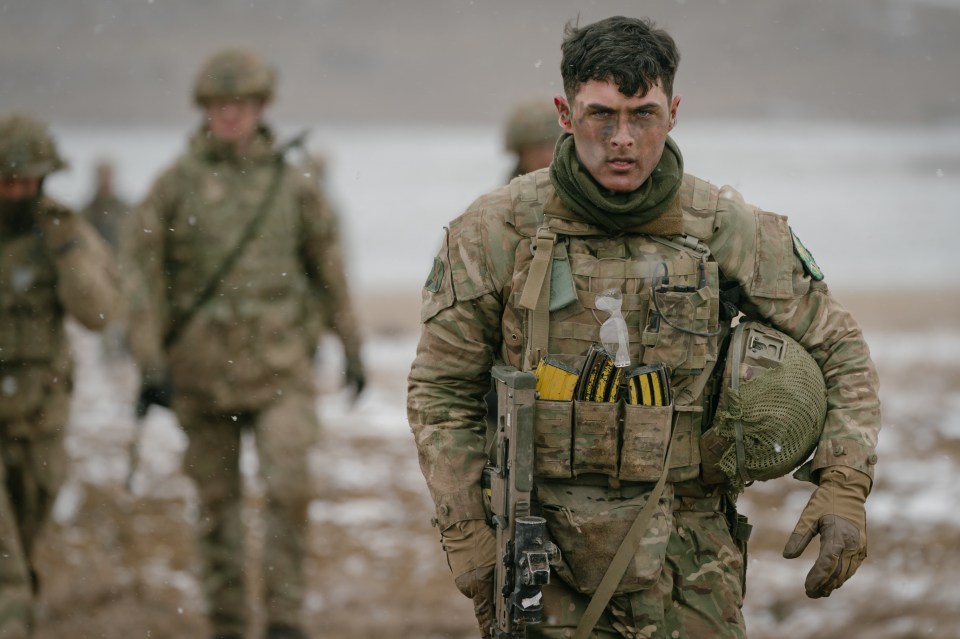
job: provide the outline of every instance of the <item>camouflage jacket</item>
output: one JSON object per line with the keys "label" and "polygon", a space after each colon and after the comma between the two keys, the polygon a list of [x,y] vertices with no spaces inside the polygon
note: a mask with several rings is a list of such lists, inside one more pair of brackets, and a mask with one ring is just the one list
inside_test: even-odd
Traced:
{"label": "camouflage jacket", "polygon": [[70,389],[70,354],[64,323],[67,317],[71,317],[90,330],[101,329],[121,313],[118,277],[110,252],[93,228],[80,217],[53,200],[43,197],[29,212],[29,219],[16,219],[0,206],[0,244],[3,248],[0,252],[0,419],[25,416],[40,407],[49,390],[55,388]]}
{"label": "camouflage jacket", "polygon": [[[408,418],[417,443],[421,466],[437,507],[437,519],[441,529],[459,520],[484,518],[480,486],[481,470],[486,462],[483,395],[489,386],[489,369],[496,359],[521,369],[525,326],[516,307],[516,273],[530,268],[531,240],[543,218],[544,206],[562,207],[551,186],[547,169],[518,178],[509,185],[479,198],[450,225],[423,294],[422,335],[409,377]],[[878,379],[860,330],[850,314],[832,298],[826,284],[811,277],[811,271],[820,278],[812,261],[798,258],[803,248],[794,238],[784,217],[747,205],[737,192],[727,187],[721,189],[687,175],[674,206],[682,212],[683,232],[706,243],[722,277],[737,282],[742,290],[741,309],[762,318],[800,342],[813,355],[823,371],[828,387],[828,417],[813,463],[814,470],[830,465],[845,464],[872,475],[879,425]]]}
{"label": "camouflage jacket", "polygon": [[[336,221],[326,201],[313,182],[284,162],[280,173],[271,133],[264,128],[244,158],[214,141],[202,130],[192,138],[190,149],[157,179],[145,201],[132,213],[122,244],[125,286],[131,305],[130,325],[131,347],[146,376],[168,370],[178,397],[198,400],[218,410],[259,409],[290,384],[312,388],[311,363],[325,316],[342,341],[347,358],[359,356],[360,336],[350,303]],[[181,321],[236,246],[264,203],[275,179],[279,179],[256,234],[237,256],[209,299],[202,303],[185,323]],[[180,335],[165,347],[164,340],[173,323],[182,322]]]}

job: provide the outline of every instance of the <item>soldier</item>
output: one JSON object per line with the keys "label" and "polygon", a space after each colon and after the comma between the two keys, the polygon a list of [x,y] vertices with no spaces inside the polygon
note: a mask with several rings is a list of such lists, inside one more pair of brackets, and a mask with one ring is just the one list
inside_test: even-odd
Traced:
{"label": "soldier", "polygon": [[101,329],[118,313],[119,289],[111,254],[94,229],[80,217],[42,193],[45,177],[65,166],[45,125],[27,116],[16,114],[0,117],[0,292],[0,638],[9,639],[29,636],[34,622],[33,602],[40,586],[31,555],[35,542],[48,519],[58,491],[66,475],[68,459],[63,445],[72,387],[72,361],[64,320],[70,316],[92,331]]}
{"label": "soldier", "polygon": [[557,140],[562,132],[555,107],[550,99],[541,97],[534,97],[522,101],[515,105],[508,118],[504,135],[505,149],[516,157],[516,164],[509,178],[516,177],[550,165]]}
{"label": "soldier", "polygon": [[81,211],[81,215],[92,224],[115,252],[119,241],[119,231],[130,207],[127,203],[117,196],[114,191],[113,178],[114,172],[113,165],[105,160],[99,160],[94,168],[95,178],[94,195]]}
{"label": "soldier", "polygon": [[123,242],[125,280],[131,306],[130,345],[142,371],[139,413],[151,404],[171,405],[188,440],[183,467],[197,486],[200,504],[198,539],[204,566],[203,580],[214,637],[242,637],[247,626],[239,455],[242,432],[253,432],[266,493],[263,568],[268,639],[304,638],[299,619],[304,593],[304,555],[311,495],[307,453],[318,431],[311,363],[317,340],[320,302],[344,346],[346,383],[358,394],[364,386],[358,327],[351,308],[334,218],[315,181],[288,165],[261,115],[274,94],[274,71],[252,52],[232,49],[217,53],[202,66],[195,83],[194,98],[204,121],[190,141],[189,150],[158,178],[144,202],[135,210]]}
{"label": "soldier", "polygon": [[[99,233],[115,255],[118,249],[120,230],[130,209],[129,204],[115,194],[114,187],[114,167],[107,159],[100,159],[94,167],[94,194],[80,213]],[[102,332],[102,354],[108,362],[119,361],[126,353],[126,328],[120,320],[108,325]]]}
{"label": "soldier", "polygon": [[[630,369],[667,371],[670,400],[660,407],[582,401],[536,402],[533,511],[546,519],[548,533],[563,555],[543,593],[543,623],[526,628],[531,637],[745,637],[742,613],[745,523],[732,512],[736,482],[710,483],[702,473],[700,440],[715,394],[712,374],[735,313],[729,308],[739,292],[739,311],[784,332],[813,357],[825,380],[825,421],[807,471],[817,485],[783,554],[794,558],[819,534],[820,552],[805,582],[808,597],[826,597],[854,573],[866,554],[865,500],[871,487],[879,422],[878,379],[860,328],[831,295],[819,268],[782,217],[747,204],[737,192],[685,174],[680,149],[668,134],[676,124],[680,97],[672,94],[679,53],[671,36],[647,20],[614,17],[581,27],[568,25],[562,47],[563,95],[554,99],[564,133],[550,168],[525,175],[482,197],[451,223],[423,290],[422,335],[409,377],[408,414],[424,474],[436,505],[436,521],[457,587],[472,600],[483,636],[490,636],[494,604],[495,536],[487,521],[480,478],[487,461],[483,398],[495,360],[531,373],[548,356],[571,370],[583,369],[588,351],[602,339],[601,326],[612,319]],[[623,543],[626,562],[613,560]]]}

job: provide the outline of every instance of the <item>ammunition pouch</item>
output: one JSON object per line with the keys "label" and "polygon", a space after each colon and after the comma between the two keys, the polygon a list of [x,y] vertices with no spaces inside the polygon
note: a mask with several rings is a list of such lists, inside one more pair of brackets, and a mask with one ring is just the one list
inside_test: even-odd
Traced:
{"label": "ammunition pouch", "polygon": [[[649,498],[652,483],[626,492],[623,498],[616,501],[616,508],[612,510],[609,498],[609,487],[550,481],[539,481],[536,488],[535,511],[545,518],[551,538],[563,551],[562,559],[555,569],[564,581],[581,593],[590,594],[595,592],[628,532]],[[616,589],[617,594],[640,591],[652,587],[658,580],[661,573],[673,524],[673,494],[668,484],[653,513],[652,518],[645,527],[635,555],[628,565]]]}
{"label": "ammunition pouch", "polygon": [[534,459],[534,473],[538,478],[555,479],[569,479],[584,474],[600,474],[626,481],[643,482],[655,482],[664,471],[664,461],[670,437],[674,411],[672,405],[660,406],[631,405],[622,400],[614,403],[579,401],[555,401],[537,400],[535,404],[534,429],[535,446]]}

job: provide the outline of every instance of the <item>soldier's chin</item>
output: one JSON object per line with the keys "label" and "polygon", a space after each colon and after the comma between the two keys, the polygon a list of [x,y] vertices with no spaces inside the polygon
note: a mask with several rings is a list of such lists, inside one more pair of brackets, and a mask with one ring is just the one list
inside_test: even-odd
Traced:
{"label": "soldier's chin", "polygon": [[616,193],[628,193],[637,190],[643,183],[644,179],[637,175],[635,171],[620,171],[612,172],[608,171],[598,182],[605,188]]}

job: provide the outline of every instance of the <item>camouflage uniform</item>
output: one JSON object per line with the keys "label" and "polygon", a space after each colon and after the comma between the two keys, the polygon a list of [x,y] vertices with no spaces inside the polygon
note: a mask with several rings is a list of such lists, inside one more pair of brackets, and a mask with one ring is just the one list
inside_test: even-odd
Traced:
{"label": "camouflage uniform", "polygon": [[[593,636],[654,637],[745,636],[741,611],[744,567],[742,554],[727,525],[725,487],[700,480],[700,437],[707,392],[696,384],[697,375],[719,353],[720,335],[707,335],[726,321],[720,314],[720,283],[738,283],[742,293],[740,307],[747,314],[763,318],[798,341],[813,355],[827,379],[829,414],[811,467],[848,466],[872,475],[879,422],[876,373],[855,320],[831,297],[826,284],[811,277],[812,261],[797,258],[802,246],[794,239],[785,218],[750,206],[734,191],[685,175],[679,193],[667,211],[638,231],[614,238],[571,215],[556,195],[547,169],[514,179],[510,185],[482,197],[450,225],[423,294],[423,332],[409,379],[408,415],[441,530],[461,521],[485,519],[479,477],[486,462],[483,394],[489,385],[489,369],[496,359],[523,370],[531,370],[531,323],[519,304],[540,232],[556,236],[554,259],[568,262],[575,289],[574,302],[550,312],[545,352],[579,368],[606,315],[596,312],[596,294],[611,287],[622,291],[632,362],[667,364],[674,396],[668,483],[632,561]],[[569,636],[660,472],[644,443],[653,428],[671,425],[610,404],[604,423],[623,421],[624,435],[606,441],[577,416],[582,408],[537,400],[534,500],[564,558],[546,592],[544,624],[530,627],[527,636]],[[652,325],[651,282],[665,264],[674,290],[657,296],[665,322]],[[673,329],[674,325],[702,333],[695,335]]]}
{"label": "camouflage uniform", "polygon": [[[34,544],[48,519],[58,491],[66,475],[68,462],[63,443],[72,387],[72,363],[65,321],[70,316],[90,330],[102,329],[119,311],[119,295],[114,264],[107,248],[94,230],[76,214],[51,199],[39,195],[27,201],[0,201],[0,419],[0,583],[0,638],[27,637],[33,623],[32,602],[40,584],[31,559]],[[0,177],[40,178],[63,166],[44,127],[26,116],[0,117]],[[37,167],[37,154],[50,161]]]}
{"label": "camouflage uniform", "polygon": [[134,212],[123,246],[125,273],[131,308],[131,347],[146,376],[168,373],[174,389],[173,407],[189,441],[183,467],[195,482],[200,495],[199,540],[205,563],[205,586],[215,632],[242,634],[245,624],[241,482],[238,456],[242,429],[252,429],[257,443],[261,475],[266,489],[266,540],[263,561],[268,621],[296,626],[304,591],[303,557],[311,488],[306,456],[318,430],[312,372],[322,302],[350,361],[359,361],[360,339],[348,297],[335,219],[315,183],[285,164],[261,226],[206,302],[202,304],[173,343],[165,346],[163,337],[174,320],[188,309],[225,259],[263,203],[278,171],[272,133],[264,127],[242,158],[201,130],[193,137],[189,151],[157,180],[144,203]]}

